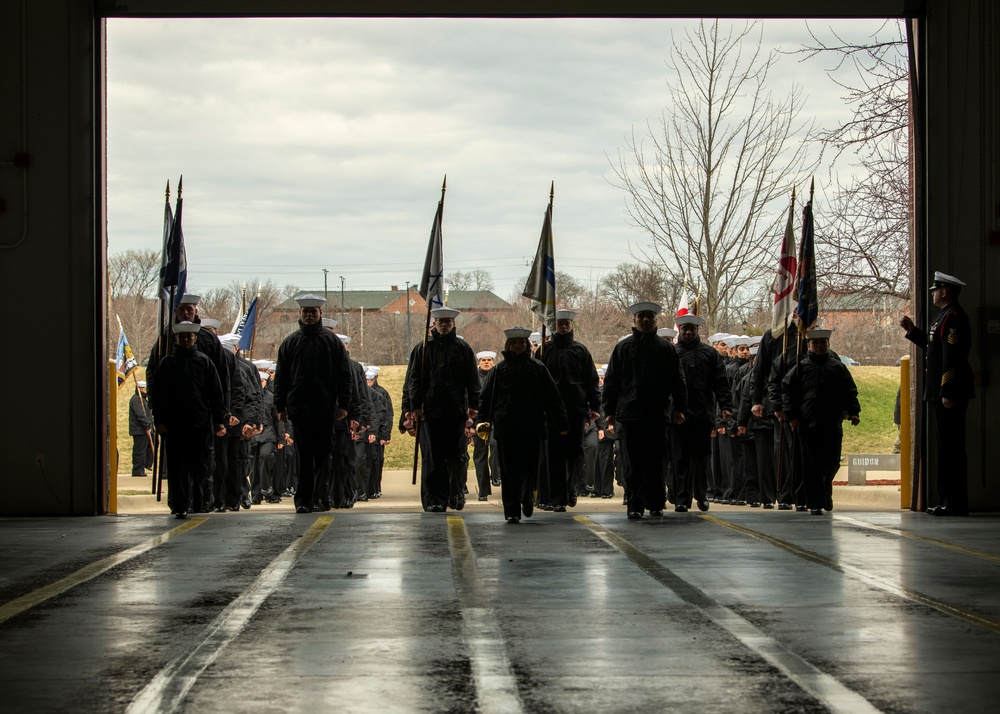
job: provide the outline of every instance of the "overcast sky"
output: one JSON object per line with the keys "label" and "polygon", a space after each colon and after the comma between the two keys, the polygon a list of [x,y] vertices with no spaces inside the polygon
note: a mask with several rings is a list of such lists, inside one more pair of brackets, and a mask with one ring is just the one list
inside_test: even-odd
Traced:
{"label": "overcast sky", "polygon": [[[110,254],[132,248],[160,249],[164,184],[184,174],[184,224],[191,291],[201,291],[256,277],[321,290],[326,267],[332,292],[345,277],[347,289],[383,289],[419,280],[432,219],[445,173],[444,260],[446,271],[489,270],[502,298],[521,286],[536,248],[551,181],[555,181],[554,238],[556,267],[586,282],[596,280],[650,240],[626,222],[623,193],[612,185],[610,162],[631,132],[657,121],[667,102],[669,44],[692,20],[514,20],[368,19],[108,20],[108,225]],[[799,56],[784,56],[770,74],[770,89],[781,96],[797,81],[807,94],[806,114],[829,128],[849,117],[840,89],[824,73],[833,58],[803,62]],[[808,40],[805,21],[764,21],[764,44],[792,51]],[[837,21],[838,32],[860,40],[881,28],[882,21]],[[817,186],[828,181],[825,169],[817,173]],[[810,23],[820,33],[835,23]]]}

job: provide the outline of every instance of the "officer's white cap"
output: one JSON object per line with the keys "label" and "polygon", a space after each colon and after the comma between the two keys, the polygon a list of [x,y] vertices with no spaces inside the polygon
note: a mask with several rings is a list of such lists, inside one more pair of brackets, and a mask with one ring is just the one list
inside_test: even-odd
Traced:
{"label": "officer's white cap", "polygon": [[352,344],[351,343],[351,338],[348,336],[344,334],[337,334],[337,337],[346,345]]}
{"label": "officer's white cap", "polygon": [[376,366],[370,366],[369,365],[368,370],[372,372],[377,376],[380,372],[380,367]]}
{"label": "officer's white cap", "polygon": [[477,360],[488,359],[496,359],[496,352],[492,351],[481,351],[476,354]]}
{"label": "officer's white cap", "polygon": [[833,331],[832,329],[814,329],[806,332],[806,340],[823,339],[829,339]]}
{"label": "officer's white cap", "polygon": [[367,371],[365,374],[366,380],[374,380],[377,376],[375,372],[371,371]]}
{"label": "officer's white cap", "polygon": [[672,338],[677,336],[677,331],[672,328],[667,327],[657,328],[657,335],[664,338]]}
{"label": "officer's white cap", "polygon": [[317,308],[321,307],[326,303],[326,299],[320,296],[313,294],[303,294],[294,298],[300,308]]}
{"label": "officer's white cap", "polygon": [[178,302],[179,305],[186,304],[190,304],[197,305],[200,303],[201,297],[195,294],[185,293]]}
{"label": "officer's white cap", "polygon": [[201,322],[202,326],[212,328],[218,330],[221,326],[221,322],[213,318],[206,318],[202,317]]}
{"label": "officer's white cap", "polygon": [[540,344],[541,338],[540,332],[531,332],[528,337],[529,341],[535,344]]}
{"label": "officer's white cap", "polygon": [[759,350],[759,345],[754,344],[750,348],[750,354],[753,355],[757,355]]}
{"label": "officer's white cap", "polygon": [[[534,333],[528,328],[527,328],[516,325],[503,331],[506,339],[526,338],[530,340],[534,334],[538,334],[539,333]],[[494,357],[495,359],[495,352]]]}
{"label": "officer's white cap", "polygon": [[930,287],[930,291],[938,287],[950,285],[955,286],[964,286],[967,284],[953,276],[937,271],[935,271],[934,278]]}
{"label": "officer's white cap", "polygon": [[605,376],[606,374],[606,368],[602,367],[600,367],[596,369],[596,371],[598,376]]}
{"label": "officer's white cap", "polygon": [[321,323],[323,327],[332,329],[338,327],[338,321],[334,319],[330,318],[321,318]]}
{"label": "officer's white cap", "polygon": [[688,314],[675,317],[675,324],[679,326],[682,325],[689,325],[702,326],[706,323],[703,318],[697,315]]}
{"label": "officer's white cap", "polygon": [[140,380],[137,382],[137,386],[141,388],[144,387],[148,386],[147,385],[145,381]]}
{"label": "officer's white cap", "polygon": [[637,302],[628,308],[629,314],[636,315],[642,312],[651,312],[655,315],[660,313],[662,309],[661,306],[653,302]]}
{"label": "officer's white cap", "polygon": [[172,326],[173,331],[175,334],[184,333],[195,333],[199,332],[201,328],[200,324],[187,321],[182,321]]}
{"label": "officer's white cap", "polygon": [[727,333],[721,332],[719,333],[714,333],[708,337],[708,341],[713,344],[718,342],[723,341],[732,336]]}
{"label": "officer's white cap", "polygon": [[431,311],[431,315],[433,319],[455,319],[460,314],[459,310],[447,306],[436,308]]}
{"label": "officer's white cap", "polygon": [[556,320],[567,320],[574,321],[577,316],[577,312],[569,309],[560,309],[556,311]]}
{"label": "officer's white cap", "polygon": [[760,344],[763,336],[759,335],[749,337],[749,343],[752,347]]}

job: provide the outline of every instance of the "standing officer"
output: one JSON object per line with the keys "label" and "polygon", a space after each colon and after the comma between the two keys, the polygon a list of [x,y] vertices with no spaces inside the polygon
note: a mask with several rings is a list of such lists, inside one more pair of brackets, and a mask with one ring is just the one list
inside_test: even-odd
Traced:
{"label": "standing officer", "polygon": [[842,422],[848,419],[854,427],[859,423],[860,406],[858,400],[857,389],[849,370],[829,349],[830,329],[814,329],[806,332],[807,356],[791,368],[782,381],[783,410],[791,428],[798,436],[802,459],[807,505],[812,515],[822,515],[823,510],[833,511],[832,484],[840,464],[843,435]]}
{"label": "standing officer", "polygon": [[933,405],[938,450],[937,481],[939,505],[928,509],[928,513],[938,516],[964,516],[968,514],[968,499],[966,437],[966,417],[969,400],[975,397],[973,375],[968,359],[971,348],[971,331],[969,318],[958,301],[964,282],[955,277],[936,271],[930,290],[933,304],[941,310],[927,334],[916,326],[909,316],[904,316],[899,323],[906,331],[906,338],[926,351],[924,390],[924,401]]}
{"label": "standing officer", "polygon": [[688,393],[675,347],[656,334],[656,315],[662,310],[658,304],[640,301],[630,307],[634,325],[631,335],[617,343],[608,365],[604,384],[603,403],[607,428],[614,430],[621,424],[620,442],[626,490],[628,519],[642,519],[644,510],[649,509],[651,516],[661,516],[666,500],[663,476],[663,460],[666,449],[666,423],[683,424]]}
{"label": "standing officer", "polygon": [[425,343],[418,343],[411,352],[404,395],[409,409],[404,415],[404,423],[415,424],[419,423],[420,447],[424,455],[421,486],[422,502],[427,512],[444,512],[449,505],[457,510],[464,508],[464,479],[459,479],[458,469],[467,450],[466,422],[477,415],[481,388],[474,353],[467,343],[459,339],[454,331],[458,310],[441,306],[431,311],[433,327]]}
{"label": "standing officer", "polygon": [[717,351],[699,340],[699,327],[705,323],[700,316],[688,314],[676,317],[679,334],[677,352],[687,385],[687,401],[683,420],[674,424],[671,429],[671,444],[674,460],[675,512],[689,511],[693,499],[700,511],[707,511],[709,507],[707,495],[709,460],[712,448],[711,434],[715,426],[717,409],[721,414],[722,421],[727,421],[732,414],[731,393],[726,377],[724,362]]}
{"label": "standing officer", "polygon": [[312,293],[295,297],[299,310],[299,329],[284,339],[279,349],[274,385],[275,407],[279,421],[294,420],[298,462],[298,485],[294,496],[297,513],[310,513],[313,509],[317,483],[323,483],[332,445],[333,423],[347,415],[345,407],[350,401],[351,377],[348,359],[341,341],[321,325],[322,306],[327,300]]}
{"label": "standing officer", "polygon": [[[478,494],[478,501],[487,501],[492,492],[491,485],[500,486],[500,472],[497,462],[496,441],[491,431],[488,441],[478,438],[473,439],[473,459],[477,478]],[[481,385],[485,384],[490,371],[495,367],[496,351],[482,351],[476,354]],[[482,421],[481,413],[478,420]]]}
{"label": "standing officer", "polygon": [[598,380],[595,363],[589,351],[582,343],[575,341],[573,331],[576,312],[562,308],[556,312],[556,332],[551,341],[543,347],[541,359],[556,383],[569,419],[568,434],[550,434],[547,443],[549,501],[555,512],[565,512],[567,506],[576,506],[578,494],[585,493],[582,482],[583,466],[583,439],[585,423],[599,418]]}

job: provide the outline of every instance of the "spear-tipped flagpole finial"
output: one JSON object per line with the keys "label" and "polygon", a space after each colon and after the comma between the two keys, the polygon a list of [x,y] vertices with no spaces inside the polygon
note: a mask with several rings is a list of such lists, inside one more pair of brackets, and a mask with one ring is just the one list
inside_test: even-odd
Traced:
{"label": "spear-tipped flagpole finial", "polygon": [[169,201],[170,193],[170,189],[169,178],[166,182],[165,195],[166,200]]}
{"label": "spear-tipped flagpole finial", "polygon": [[554,180],[552,180],[550,187],[550,200],[551,202],[554,198]]}
{"label": "spear-tipped flagpole finial", "polygon": [[814,188],[815,180],[814,176],[811,180],[810,189],[810,203],[812,203],[814,192]]}
{"label": "spear-tipped flagpole finial", "polygon": [[178,193],[178,198],[181,198],[182,192],[183,175],[181,175],[179,179],[177,191]]}
{"label": "spear-tipped flagpole finial", "polygon": [[796,198],[796,188],[793,184],[792,193],[792,204],[794,207],[794,205]]}

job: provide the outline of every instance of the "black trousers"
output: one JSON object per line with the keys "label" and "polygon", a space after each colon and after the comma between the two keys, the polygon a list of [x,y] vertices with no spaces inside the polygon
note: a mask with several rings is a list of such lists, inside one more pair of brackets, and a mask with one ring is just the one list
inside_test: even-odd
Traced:
{"label": "black trousers", "polygon": [[522,512],[527,513],[531,509],[538,462],[541,449],[541,439],[523,435],[506,439],[497,440],[497,455],[504,478],[501,489],[501,495],[505,518],[515,517],[520,519]]}
{"label": "black trousers", "polygon": [[773,427],[753,428],[754,436],[753,442],[756,458],[758,496],[757,500],[764,504],[774,504],[777,491],[775,477],[773,438]]}
{"label": "black trousers", "polygon": [[798,437],[792,433],[788,421],[775,423],[773,440],[775,469],[777,470],[778,492],[777,498],[780,503],[798,506],[805,506],[807,501],[804,481],[802,477],[802,469],[801,456]]}
{"label": "black trousers", "polygon": [[549,503],[554,506],[567,506],[572,492],[574,500],[582,471],[584,415],[572,414],[569,418],[568,434],[563,435],[556,433],[549,434],[547,439],[548,487]]}
{"label": "black trousers", "polygon": [[594,494],[601,497],[610,497],[614,495],[615,472],[615,443],[613,439],[606,438],[599,441],[595,449]]}
{"label": "black trousers", "polygon": [[[707,501],[708,475],[713,440],[711,436],[713,425],[709,422],[689,419],[680,425],[672,424],[670,429],[676,492],[673,496],[675,505],[680,505],[690,508],[693,501]],[[720,443],[720,450],[728,449],[728,436],[716,436],[714,441],[725,442],[726,446]]]}
{"label": "black trousers", "polygon": [[132,476],[145,476],[145,469],[151,469],[153,464],[153,452],[149,436],[145,434],[140,435],[132,435],[133,442],[132,449]]}
{"label": "black trousers", "polygon": [[251,447],[251,500],[272,500],[280,497],[280,492],[276,492],[275,485],[275,475],[276,447],[275,442],[254,442]]}
{"label": "black trousers", "polygon": [[304,419],[300,418],[295,421],[295,434],[298,457],[298,486],[295,493],[294,501],[296,507],[305,507],[311,509],[318,494],[317,487],[325,482],[328,463],[332,447],[333,422],[328,419]]}
{"label": "black trousers", "polygon": [[663,460],[666,449],[666,433],[664,421],[655,419],[643,421],[626,421],[620,437],[620,455],[622,459],[627,498],[627,511],[641,513],[645,510],[663,510],[666,501],[665,488],[663,477]]}
{"label": "black trousers", "polygon": [[964,513],[968,511],[968,483],[967,479],[968,461],[966,446],[966,426],[968,401],[963,399],[950,408],[946,408],[939,402],[934,403],[935,427],[938,451],[937,458],[937,486],[939,503],[957,512]]}
{"label": "black trousers", "polygon": [[479,497],[492,495],[491,480],[499,480],[500,470],[498,465],[497,442],[491,435],[487,442],[477,436],[473,440],[473,460],[476,473],[478,492]]}
{"label": "black trousers", "polygon": [[355,498],[352,482],[352,474],[354,466],[354,447],[350,435],[350,431],[346,424],[342,427],[335,427],[333,433],[333,446],[324,482],[321,489],[317,494],[317,499],[324,507],[349,508],[353,506]]}
{"label": "black trousers", "polygon": [[208,466],[214,438],[209,430],[194,430],[176,429],[170,431],[163,440],[170,466],[168,501],[172,513],[184,512],[199,508],[203,505],[204,485],[208,475]]}
{"label": "black trousers", "polygon": [[806,494],[806,505],[811,509],[832,509],[832,484],[840,464],[842,441],[842,434],[838,425],[828,426],[801,429],[799,435],[802,463],[802,472]]}
{"label": "black trousers", "polygon": [[421,481],[422,500],[425,508],[432,506],[440,506],[447,507],[450,499],[455,506],[459,495],[464,503],[464,495],[461,491],[464,484],[455,483],[464,463],[462,456],[463,450],[467,449],[467,442],[465,434],[466,417],[446,418],[424,419],[420,427],[420,446],[425,458]]}

